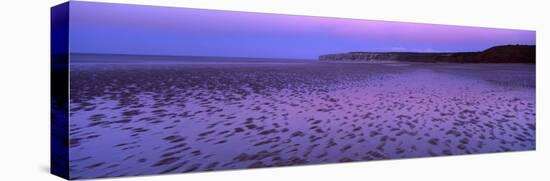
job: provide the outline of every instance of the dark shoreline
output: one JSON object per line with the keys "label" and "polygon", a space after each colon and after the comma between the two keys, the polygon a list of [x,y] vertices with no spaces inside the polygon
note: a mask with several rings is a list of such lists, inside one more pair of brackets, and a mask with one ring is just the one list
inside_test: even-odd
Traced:
{"label": "dark shoreline", "polygon": [[361,63],[365,62],[380,63],[409,63],[413,62],[424,63],[512,63],[536,64],[536,47],[533,45],[506,45],[502,46],[497,46],[478,52],[355,52],[331,54],[320,55],[317,60],[311,59],[273,58],[251,57],[227,57],[205,56],[166,55],[128,54],[112,54],[90,53],[70,53],[70,63],[130,63],[134,64],[143,63],[159,63],[163,64],[170,63],[267,63],[300,63],[323,62],[335,63],[342,62],[348,62]]}

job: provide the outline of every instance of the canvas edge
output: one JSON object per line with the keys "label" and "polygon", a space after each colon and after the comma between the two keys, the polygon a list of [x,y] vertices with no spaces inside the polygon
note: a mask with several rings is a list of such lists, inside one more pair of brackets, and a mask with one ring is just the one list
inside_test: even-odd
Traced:
{"label": "canvas edge", "polygon": [[50,30],[50,87],[50,158],[50,173],[65,179],[70,179],[69,156],[69,84],[69,36],[69,20],[70,2],[67,2],[51,7],[50,16],[50,21],[51,25]]}

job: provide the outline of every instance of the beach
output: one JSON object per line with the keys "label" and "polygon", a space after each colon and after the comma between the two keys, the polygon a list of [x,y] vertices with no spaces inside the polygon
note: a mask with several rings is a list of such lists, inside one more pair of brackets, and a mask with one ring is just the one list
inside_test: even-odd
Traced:
{"label": "beach", "polygon": [[71,178],[87,178],[141,175],[311,164],[407,158],[530,150],[535,150],[535,64],[477,64],[441,63],[351,63],[301,61],[297,62],[196,63],[74,63],[70,65],[70,160]]}

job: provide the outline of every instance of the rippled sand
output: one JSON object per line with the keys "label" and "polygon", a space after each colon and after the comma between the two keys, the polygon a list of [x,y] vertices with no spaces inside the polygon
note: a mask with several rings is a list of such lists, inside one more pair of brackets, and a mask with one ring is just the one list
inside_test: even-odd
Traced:
{"label": "rippled sand", "polygon": [[528,150],[535,150],[535,66],[524,64],[420,64],[306,63],[246,64],[71,64],[70,166],[72,178],[87,178],[154,174],[325,163],[448,155]]}

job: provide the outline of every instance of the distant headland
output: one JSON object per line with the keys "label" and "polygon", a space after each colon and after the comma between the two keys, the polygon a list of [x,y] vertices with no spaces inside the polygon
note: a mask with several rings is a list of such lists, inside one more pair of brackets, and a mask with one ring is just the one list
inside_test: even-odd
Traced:
{"label": "distant headland", "polygon": [[412,62],[423,62],[436,63],[440,62],[461,63],[530,63],[534,64],[536,57],[536,49],[535,45],[503,45],[501,46],[495,46],[479,52],[443,52],[445,53],[437,52],[353,52],[321,55],[317,58],[321,61],[363,61],[374,62],[389,61]]}

